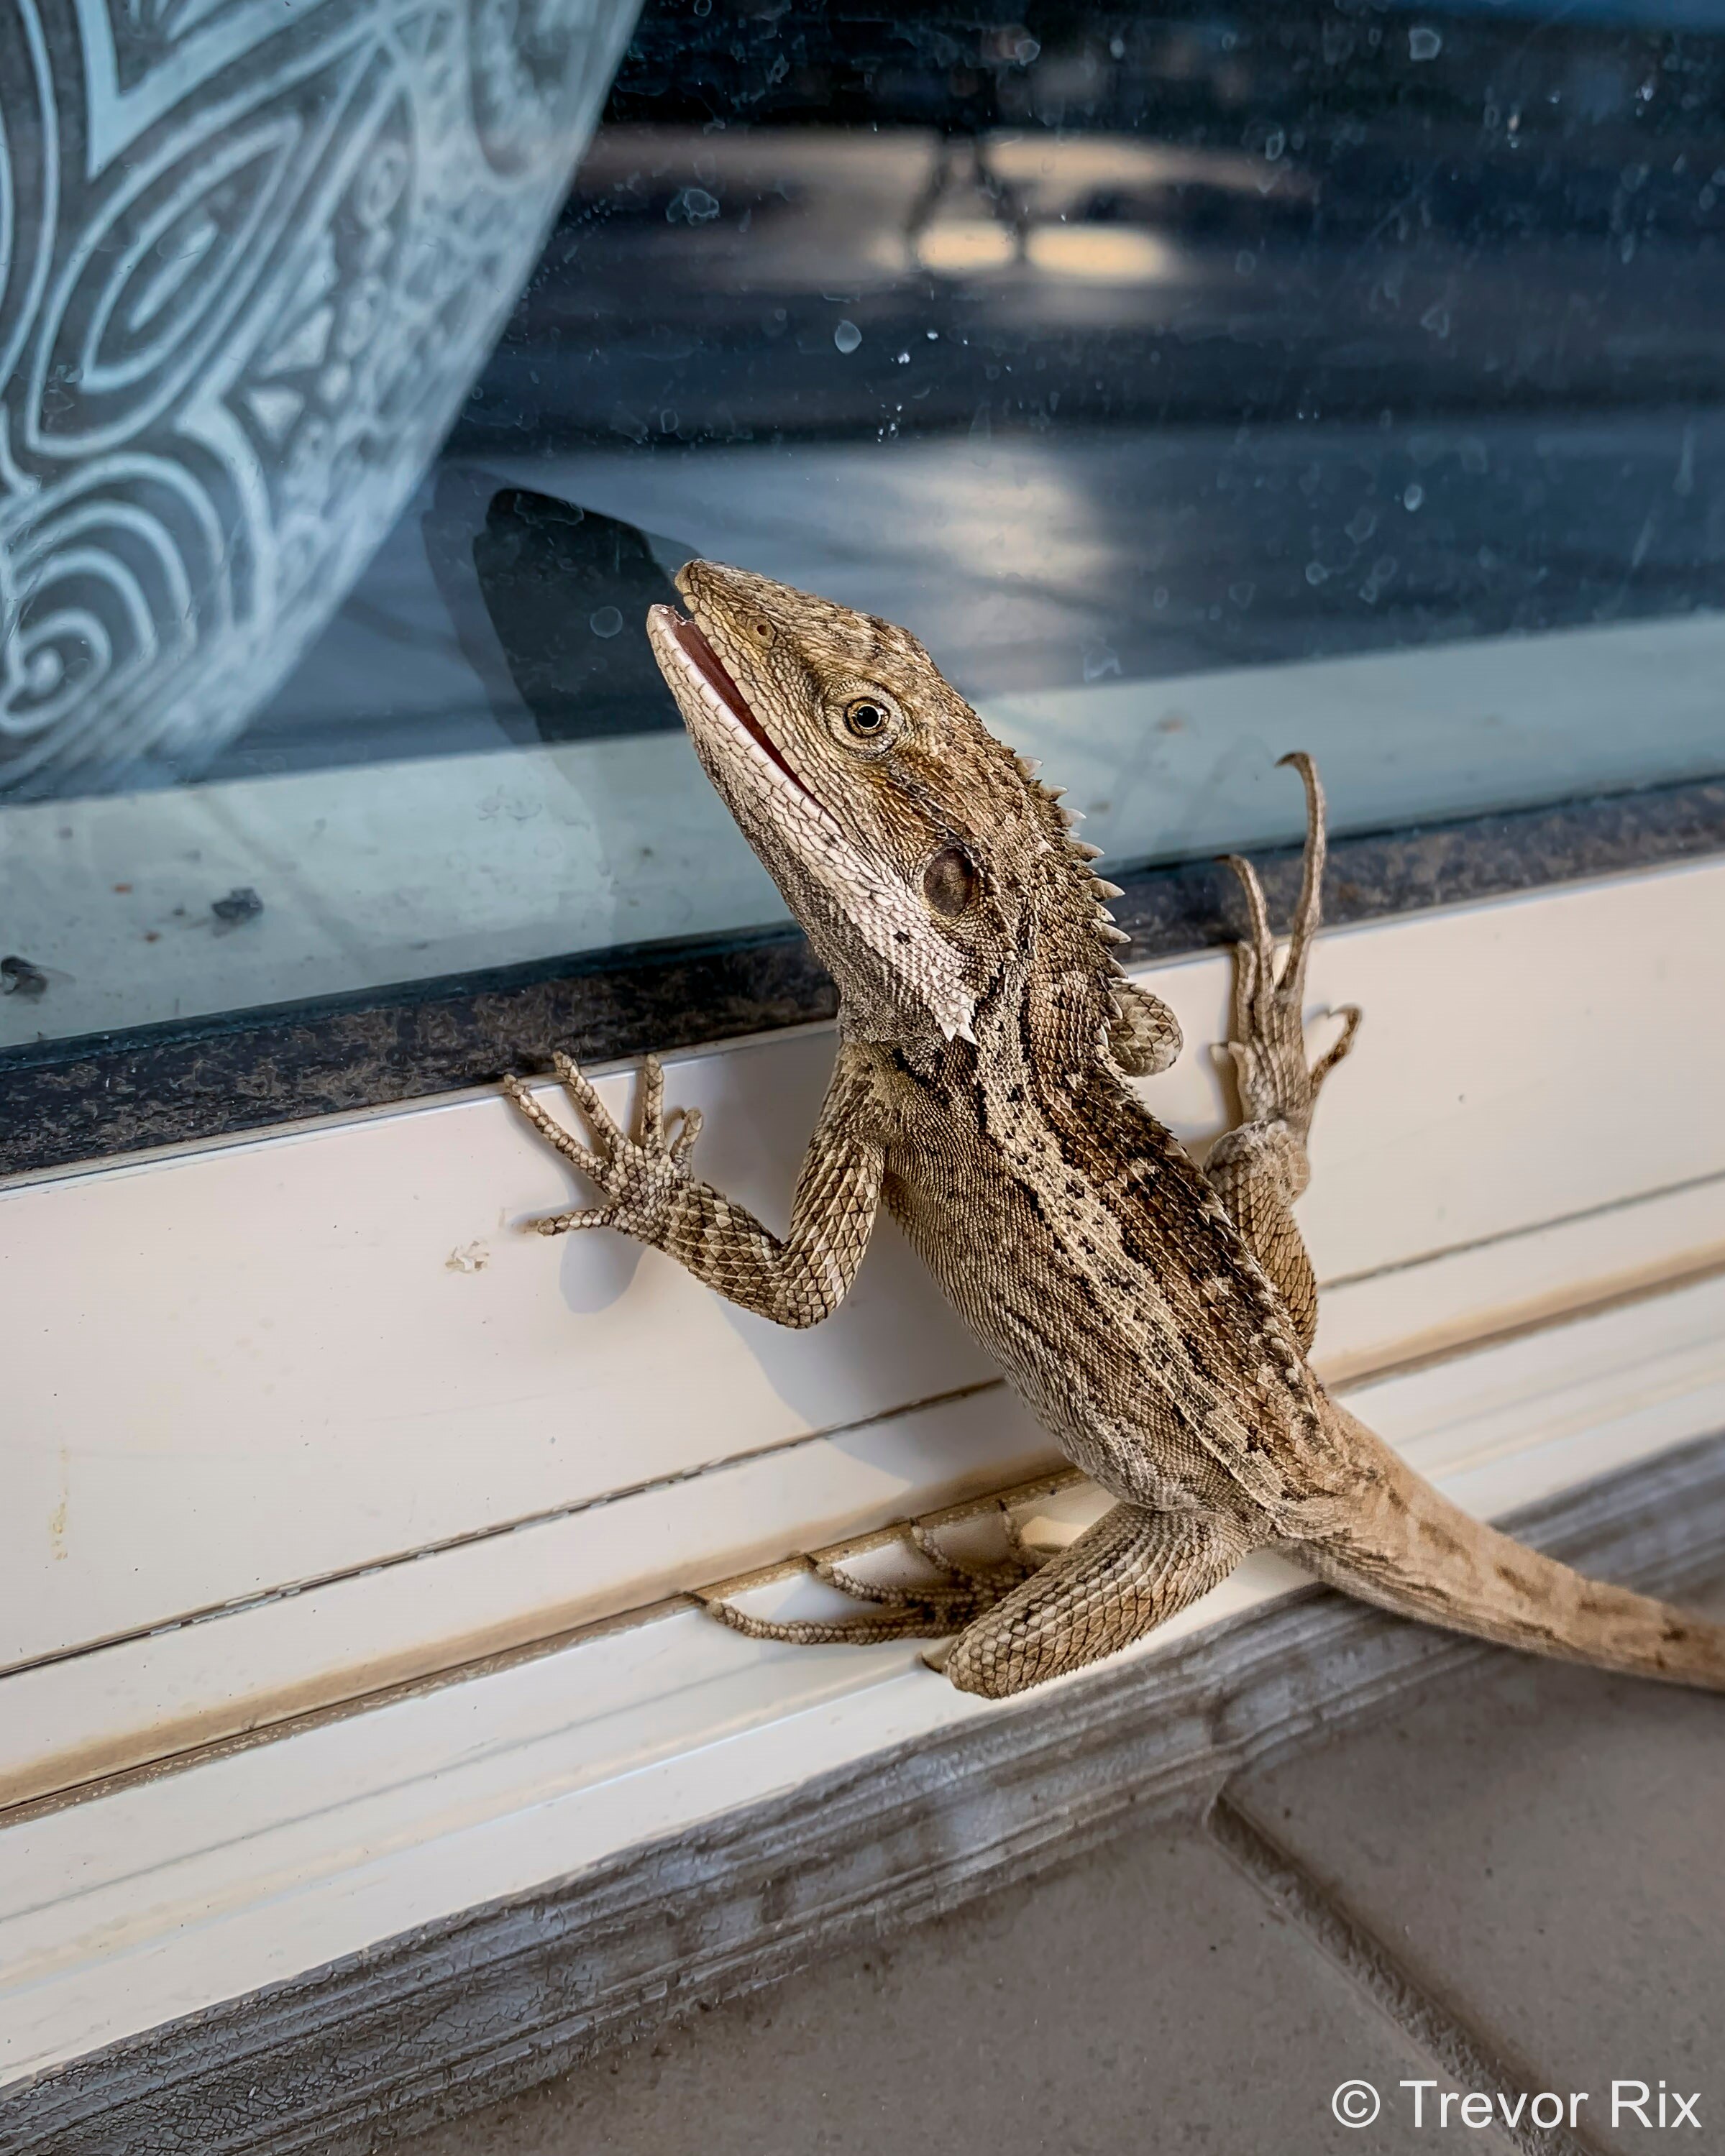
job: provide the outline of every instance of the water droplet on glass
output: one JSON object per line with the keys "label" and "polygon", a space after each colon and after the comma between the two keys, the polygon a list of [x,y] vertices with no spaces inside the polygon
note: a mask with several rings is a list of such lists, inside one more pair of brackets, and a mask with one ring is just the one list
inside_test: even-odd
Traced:
{"label": "water droplet on glass", "polygon": [[721,205],[717,198],[706,189],[698,187],[691,187],[680,190],[665,213],[668,222],[685,221],[692,225],[711,221],[721,214]]}
{"label": "water droplet on glass", "polygon": [[603,639],[611,638],[619,633],[623,626],[623,615],[615,605],[608,605],[595,611],[590,617],[589,627],[594,634]]}
{"label": "water droplet on glass", "polygon": [[1416,482],[1409,485],[1405,490],[1403,498],[1405,508],[1410,512],[1416,511],[1421,506],[1425,498],[1425,489]]}
{"label": "water droplet on glass", "polygon": [[849,320],[841,320],[834,331],[834,344],[842,354],[849,355],[858,349],[862,341],[862,334],[859,327]]}
{"label": "water droplet on glass", "polygon": [[1440,33],[1434,28],[1422,26],[1412,28],[1409,33],[1409,58],[1417,62],[1427,61],[1435,58],[1441,52],[1443,41]]}

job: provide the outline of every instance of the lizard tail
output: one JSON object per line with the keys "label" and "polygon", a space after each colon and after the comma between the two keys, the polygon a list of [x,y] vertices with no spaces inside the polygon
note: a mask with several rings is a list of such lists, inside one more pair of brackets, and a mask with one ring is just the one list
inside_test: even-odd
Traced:
{"label": "lizard tail", "polygon": [[1363,1503],[1332,1538],[1291,1546],[1286,1553],[1327,1583],[1404,1615],[1538,1654],[1705,1689],[1725,1691],[1725,1627],[1652,1599],[1591,1579],[1496,1531],[1453,1506],[1348,1411],[1327,1399],[1324,1409],[1348,1444],[1371,1458],[1371,1471],[1362,1478]]}

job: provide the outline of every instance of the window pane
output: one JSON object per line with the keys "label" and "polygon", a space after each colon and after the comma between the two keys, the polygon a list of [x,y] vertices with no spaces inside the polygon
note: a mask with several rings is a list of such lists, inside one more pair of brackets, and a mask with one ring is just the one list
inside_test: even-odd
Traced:
{"label": "window pane", "polygon": [[1338,829],[1371,829],[1688,778],[1723,767],[1725,434],[1714,388],[1725,310],[1725,5],[1218,7],[974,13],[650,0],[536,269],[528,272],[629,26],[608,9],[473,10],[465,46],[404,59],[342,0],[325,0],[290,37],[239,5],[225,44],[198,10],[115,51],[117,88],[103,103],[44,31],[1,50],[14,248],[0,332],[9,362],[0,557],[8,632],[0,744],[1,1046],[773,921],[782,904],[698,771],[646,649],[642,619],[691,554],[740,562],[908,624],[1002,735],[1046,762],[1116,867],[1291,838],[1300,797],[1274,759],[1296,746],[1319,755]]}

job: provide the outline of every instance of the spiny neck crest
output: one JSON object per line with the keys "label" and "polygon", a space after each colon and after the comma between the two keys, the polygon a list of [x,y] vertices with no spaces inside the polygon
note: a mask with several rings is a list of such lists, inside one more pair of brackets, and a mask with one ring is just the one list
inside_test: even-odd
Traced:
{"label": "spiny neck crest", "polygon": [[1122,889],[1094,868],[1102,850],[1076,835],[1082,813],[1063,806],[1063,788],[1048,787],[1040,779],[1040,762],[1016,753],[1013,759],[1046,837],[1066,872],[1056,879],[1069,896],[1070,927],[1086,969],[1093,968],[1099,993],[1099,1037],[1094,1049],[1127,1075],[1151,1075],[1168,1068],[1180,1051],[1181,1034],[1178,1022],[1165,1005],[1127,976],[1117,954],[1132,938],[1117,924],[1108,902],[1122,896]]}

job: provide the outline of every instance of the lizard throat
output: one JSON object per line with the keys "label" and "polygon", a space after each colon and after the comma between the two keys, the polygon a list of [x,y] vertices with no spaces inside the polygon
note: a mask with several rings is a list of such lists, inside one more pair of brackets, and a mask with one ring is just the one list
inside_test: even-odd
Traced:
{"label": "lizard throat", "polygon": [[699,627],[667,607],[654,609],[667,640],[672,644],[686,666],[719,701],[727,716],[747,735],[755,747],[799,792],[808,796],[809,791],[764,728]]}

